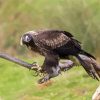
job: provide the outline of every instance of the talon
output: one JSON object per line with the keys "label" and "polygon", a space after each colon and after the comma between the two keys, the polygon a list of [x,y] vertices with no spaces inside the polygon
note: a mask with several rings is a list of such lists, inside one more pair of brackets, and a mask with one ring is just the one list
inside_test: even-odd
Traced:
{"label": "talon", "polygon": [[49,75],[47,75],[42,78],[38,80],[38,83],[41,84],[48,81],[50,79]]}
{"label": "talon", "polygon": [[40,73],[41,67],[36,63],[38,62],[34,62],[32,68],[31,66],[31,70],[39,71]]}
{"label": "talon", "polygon": [[39,76],[37,75],[42,76],[41,71],[42,70],[40,66],[39,66],[37,62],[33,62],[33,66],[29,69],[31,70],[34,70],[35,71],[34,76]]}
{"label": "talon", "polygon": [[41,84],[45,82],[44,79],[45,78],[38,80],[38,83]]}
{"label": "talon", "polygon": [[36,71],[33,76],[35,76],[35,77],[39,75],[38,71],[37,73]]}
{"label": "talon", "polygon": [[42,78],[43,79],[39,79],[38,82],[40,84],[44,83],[48,81],[48,79]]}
{"label": "talon", "polygon": [[45,75],[45,74],[40,72],[39,75],[40,77]]}

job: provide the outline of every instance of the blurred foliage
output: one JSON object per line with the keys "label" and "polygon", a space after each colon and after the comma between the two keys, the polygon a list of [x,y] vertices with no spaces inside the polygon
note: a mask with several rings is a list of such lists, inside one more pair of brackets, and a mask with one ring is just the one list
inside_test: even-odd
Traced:
{"label": "blurred foliage", "polygon": [[100,41],[99,37],[100,33],[100,11],[99,13],[100,5],[100,0],[0,0],[0,37],[1,43],[0,48],[1,50],[13,53],[23,54],[25,52],[24,48],[20,47],[19,44],[20,38],[23,33],[30,30],[47,29],[56,29],[65,30],[71,32],[75,37],[76,38],[82,42],[83,46],[83,48],[87,50],[88,52],[93,53],[96,55],[99,55],[100,47],[99,43]]}

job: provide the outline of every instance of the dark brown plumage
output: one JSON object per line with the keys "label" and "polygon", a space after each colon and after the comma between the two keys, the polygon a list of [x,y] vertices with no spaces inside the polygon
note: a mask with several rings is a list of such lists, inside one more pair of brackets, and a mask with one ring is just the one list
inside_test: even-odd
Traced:
{"label": "dark brown plumage", "polygon": [[[59,75],[60,69],[58,65],[60,59],[65,59],[69,56],[71,55],[76,57],[84,68],[88,74],[94,78],[94,79],[98,79],[99,76],[100,78],[100,74],[99,74],[97,69],[95,68],[99,68],[100,70],[99,66],[93,64],[91,63],[95,61],[95,57],[81,49],[81,45],[79,44],[81,44],[78,40],[74,39],[73,35],[70,33],[65,31],[55,30],[44,30],[42,31],[31,31],[27,32],[23,35],[21,39],[21,43],[26,45],[26,46],[31,48],[34,51],[36,51],[44,56],[45,56],[45,60],[42,67],[42,71],[47,73],[50,76],[45,76],[44,78],[39,81],[42,82],[43,82],[55,76]],[[87,60],[84,59],[84,57],[89,60],[87,64]]]}

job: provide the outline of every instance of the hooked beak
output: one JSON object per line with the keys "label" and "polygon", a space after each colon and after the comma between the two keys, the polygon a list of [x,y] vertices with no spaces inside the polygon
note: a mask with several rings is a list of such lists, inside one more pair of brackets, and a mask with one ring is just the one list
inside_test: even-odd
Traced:
{"label": "hooked beak", "polygon": [[20,43],[21,47],[23,45],[22,38],[21,36]]}

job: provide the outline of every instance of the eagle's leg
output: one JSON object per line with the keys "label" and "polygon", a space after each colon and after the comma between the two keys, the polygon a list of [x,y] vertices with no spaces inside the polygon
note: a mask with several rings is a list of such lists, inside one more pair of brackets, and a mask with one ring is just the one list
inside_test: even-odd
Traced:
{"label": "eagle's leg", "polygon": [[[49,80],[54,77],[58,76],[61,72],[62,71],[66,71],[70,69],[74,66],[74,63],[70,60],[65,60],[58,63],[60,64],[56,67],[50,67],[50,68],[46,74],[45,73],[44,77],[39,80],[38,83],[41,84]],[[42,73],[43,73],[43,72],[42,71]]]}
{"label": "eagle's leg", "polygon": [[61,72],[62,71],[66,71],[72,68],[74,64],[71,60],[65,60],[58,63],[60,64],[56,67],[50,67],[50,68],[46,75],[44,75],[44,77],[40,79],[39,79],[38,83],[41,84],[49,80],[54,77],[58,76]]}
{"label": "eagle's leg", "polygon": [[39,79],[38,83],[41,84],[49,80],[54,77],[58,76],[59,75],[61,71],[59,66],[55,67],[51,67],[52,72],[47,73],[43,78]]}

